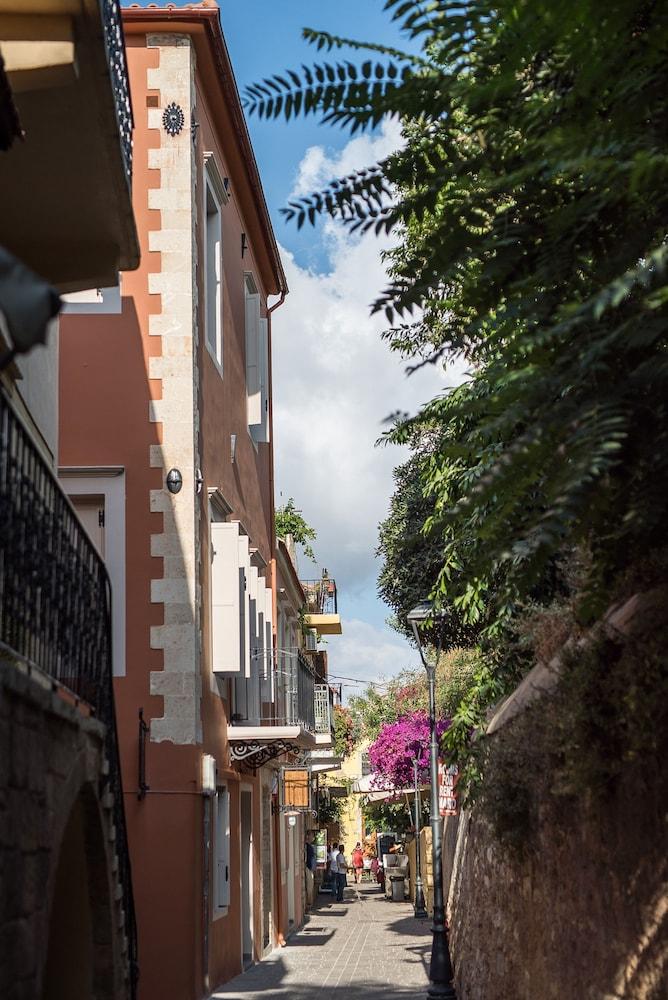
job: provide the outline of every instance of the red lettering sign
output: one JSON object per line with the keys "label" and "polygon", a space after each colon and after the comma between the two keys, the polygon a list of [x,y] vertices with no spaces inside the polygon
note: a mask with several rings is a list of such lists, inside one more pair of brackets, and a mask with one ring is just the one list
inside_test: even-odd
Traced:
{"label": "red lettering sign", "polygon": [[456,787],[459,777],[459,770],[457,765],[448,765],[440,762],[438,766],[439,808],[439,812],[442,817],[458,814],[458,805]]}

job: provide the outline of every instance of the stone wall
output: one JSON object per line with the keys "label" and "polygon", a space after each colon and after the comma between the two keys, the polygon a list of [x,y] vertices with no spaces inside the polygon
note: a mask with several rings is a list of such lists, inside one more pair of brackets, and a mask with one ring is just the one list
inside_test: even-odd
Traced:
{"label": "stone wall", "polygon": [[0,661],[0,996],[5,1000],[32,1000],[43,996],[51,1000],[128,1000],[127,947],[121,927],[109,802],[101,802],[99,790],[107,767],[103,750],[104,727],[51,689],[48,679],[39,674],[30,676],[13,663]]}
{"label": "stone wall", "polygon": [[[511,761],[502,778],[510,800],[492,812],[482,803],[461,817],[450,894],[451,943],[459,1000],[664,1000],[668,995],[668,775],[665,768],[666,736],[664,724],[665,657],[661,653],[665,630],[657,618],[643,633],[616,622],[615,646],[605,646],[609,657],[601,660],[603,682],[608,687],[622,676],[624,681],[618,703],[628,699],[627,725],[618,747],[619,763],[614,779],[598,788],[558,788],[564,772],[559,755],[540,755],[553,730],[564,723],[563,701],[551,715],[546,697],[516,711],[512,719],[489,738],[489,762]],[[526,813],[530,826],[498,830],[499,808],[507,822]],[[604,725],[598,733],[600,746],[615,748],[615,731],[608,735]],[[591,749],[583,739],[577,744],[576,760],[587,761]],[[642,757],[634,748],[634,736],[650,751]],[[586,651],[582,643],[576,652],[582,665]],[[531,810],[525,810],[527,790],[531,798]],[[518,781],[512,781],[512,766],[517,767]]]}

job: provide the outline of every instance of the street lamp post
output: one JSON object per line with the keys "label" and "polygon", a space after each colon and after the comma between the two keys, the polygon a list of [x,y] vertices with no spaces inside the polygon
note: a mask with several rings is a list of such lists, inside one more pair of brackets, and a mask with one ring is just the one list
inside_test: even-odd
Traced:
{"label": "street lamp post", "polygon": [[420,834],[421,818],[420,796],[418,780],[419,760],[417,756],[413,759],[414,777],[414,795],[415,823],[416,862],[415,883],[415,892],[414,915],[417,918],[426,918],[428,914],[425,904],[425,900],[421,872]]}
{"label": "street lamp post", "polygon": [[430,985],[427,995],[434,1000],[456,1000],[456,995],[452,982],[454,977],[449,949],[448,936],[445,920],[445,911],[443,891],[442,840],[438,798],[438,744],[436,727],[435,680],[436,668],[442,645],[443,629],[441,625],[435,663],[430,662],[425,655],[420,634],[420,626],[438,617],[431,603],[426,601],[421,603],[409,613],[408,619],[414,633],[421,659],[427,673],[429,694],[430,750],[430,777],[431,793],[430,822],[432,834],[433,901],[432,948],[429,972]]}

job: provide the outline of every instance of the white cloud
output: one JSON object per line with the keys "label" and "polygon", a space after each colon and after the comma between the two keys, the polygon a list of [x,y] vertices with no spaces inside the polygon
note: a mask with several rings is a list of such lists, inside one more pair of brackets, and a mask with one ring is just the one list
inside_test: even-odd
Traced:
{"label": "white cloud", "polygon": [[[375,596],[377,527],[385,515],[393,487],[392,470],[403,459],[400,449],[375,446],[389,415],[398,410],[411,412],[458,379],[430,365],[407,377],[404,364],[380,338],[386,324],[384,316],[370,316],[370,305],[387,282],[380,253],[390,245],[388,238],[367,234],[353,240],[341,227],[328,221],[322,229],[330,265],[328,274],[302,268],[286,249],[282,253],[290,290],[284,306],[273,316],[274,410],[277,504],[292,497],[319,535],[315,547],[321,568],[325,565],[337,581],[345,635],[330,642],[333,672],[347,674],[355,663],[370,676],[388,675],[406,665],[410,646],[387,628],[377,628],[387,612]],[[329,157],[321,147],[309,149],[299,169],[296,191],[311,190],[332,177],[368,163],[399,145],[397,126],[387,122],[381,135],[352,140],[341,152]],[[318,572],[304,562],[301,568],[305,576]]]}
{"label": "white cloud", "polygon": [[294,186],[290,197],[295,197],[309,195],[325,186],[333,179],[344,176],[363,166],[369,166],[385,157],[402,145],[401,127],[398,120],[388,118],[382,122],[379,132],[375,135],[362,135],[350,140],[341,150],[328,154],[321,145],[308,148],[298,168]]}
{"label": "white cloud", "polygon": [[355,679],[366,683],[386,680],[394,676],[407,667],[418,667],[416,652],[398,636],[358,619],[353,618],[344,620],[344,635],[330,639],[326,648],[329,655],[329,670],[331,683],[343,684],[344,702],[352,695],[364,693],[364,685],[354,683]]}

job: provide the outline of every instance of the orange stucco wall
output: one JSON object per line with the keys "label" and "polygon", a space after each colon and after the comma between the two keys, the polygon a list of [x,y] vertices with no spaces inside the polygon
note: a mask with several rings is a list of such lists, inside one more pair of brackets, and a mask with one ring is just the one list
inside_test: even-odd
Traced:
{"label": "orange stucco wall", "polygon": [[[208,487],[219,487],[266,562],[268,580],[272,569],[272,446],[254,446],[246,427],[244,293],[243,271],[252,271],[264,298],[266,294],[252,244],[241,259],[241,233],[253,231],[252,219],[248,226],[233,194],[223,213],[224,309],[224,379],[220,375],[199,336],[197,397],[200,418],[199,453],[204,481],[198,507],[201,554],[199,575],[202,597],[202,745],[176,745],[168,741],[147,743],[146,780],[151,789],[138,801],[138,710],[149,720],[163,716],[163,698],[150,694],[150,674],[163,668],[163,650],[152,648],[150,628],[163,624],[164,605],[151,602],[151,581],[163,577],[162,559],[151,556],[151,535],[162,532],[162,514],[151,512],[150,493],[163,488],[163,470],[149,465],[149,448],[161,444],[162,424],[149,421],[149,401],[161,398],[161,382],[148,378],[149,357],[161,354],[161,337],[149,336],[149,317],[161,310],[161,296],[149,293],[149,276],[161,270],[161,254],[149,251],[149,233],[161,227],[161,212],[148,208],[148,192],[159,185],[159,171],[148,169],[149,149],[159,146],[159,132],[148,128],[148,107],[160,96],[147,89],[147,70],[159,66],[160,49],[146,47],[146,36],[135,28],[127,40],[135,125],[133,198],[142,256],[140,269],[123,277],[123,307],[121,316],[71,315],[62,319],[60,362],[60,462],[62,466],[124,466],[126,487],[126,676],[115,680],[118,722],[139,934],[140,1000],[196,1000],[241,970],[240,881],[232,878],[229,914],[208,923],[208,953],[204,946],[203,874],[204,870],[204,803],[199,788],[201,754],[212,754],[230,791],[232,843],[231,870],[239,873],[239,780],[253,788],[253,843],[260,845],[260,780],[227,766],[228,686],[212,679],[208,656]],[[198,74],[196,79],[199,128],[197,139],[198,180],[194,205],[202,205],[201,152],[213,149],[223,170],[227,168],[226,143],[235,141],[220,131],[221,107],[212,110]],[[255,957],[261,948],[260,861],[257,849],[253,860]],[[237,434],[236,462],[230,462],[230,434]],[[238,165],[231,165],[229,175],[239,177]],[[196,232],[201,253],[201,228]]]}

